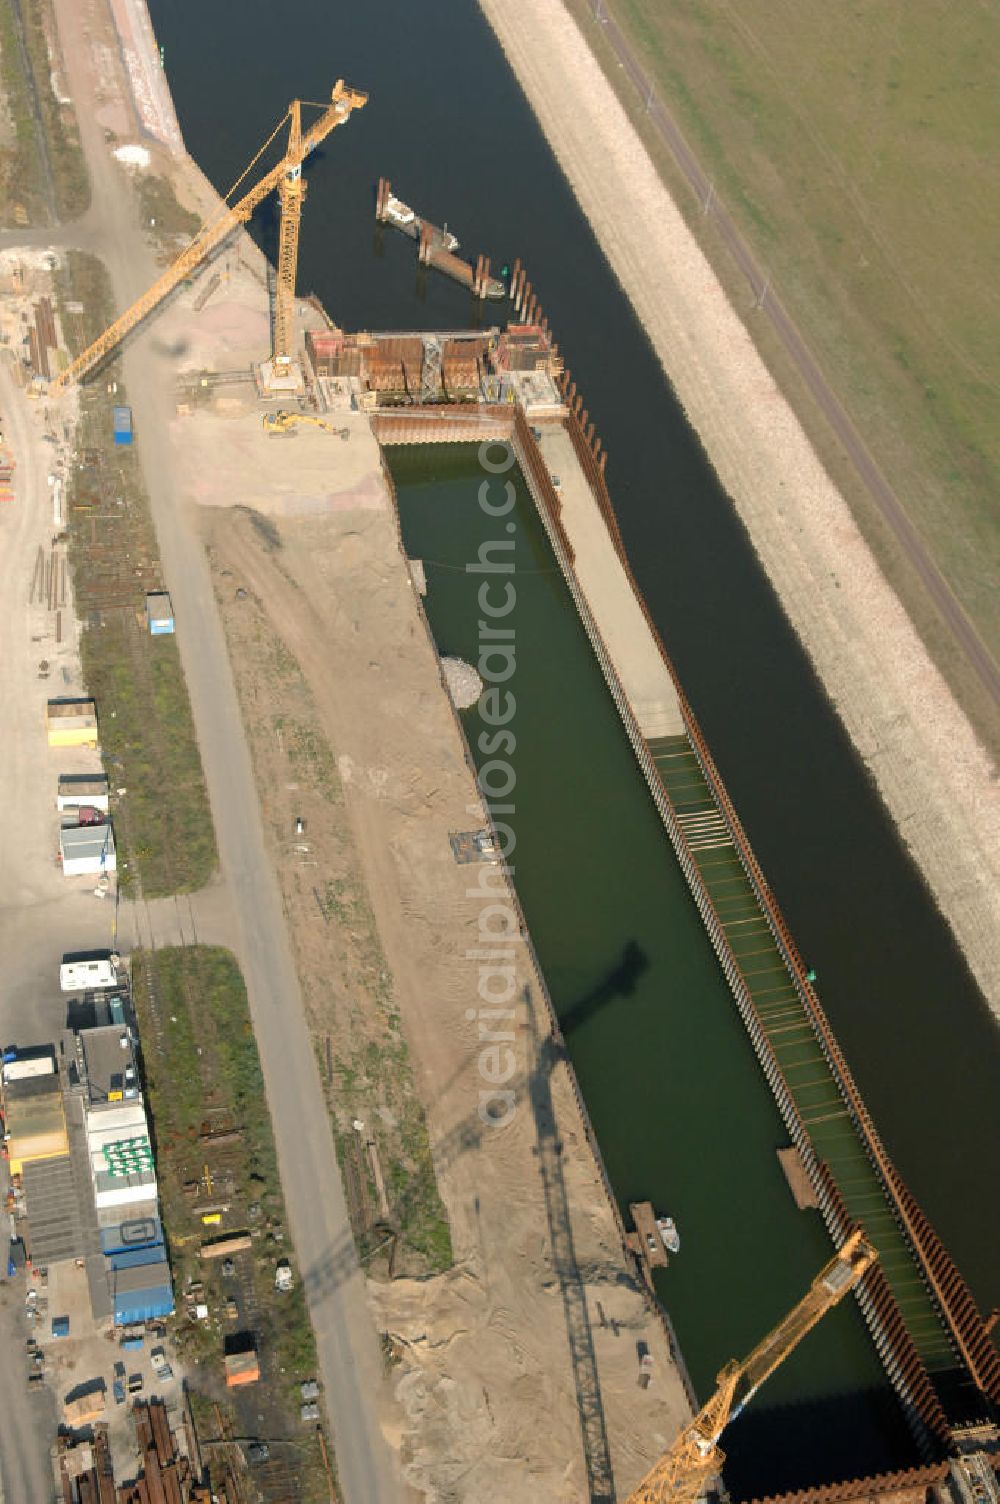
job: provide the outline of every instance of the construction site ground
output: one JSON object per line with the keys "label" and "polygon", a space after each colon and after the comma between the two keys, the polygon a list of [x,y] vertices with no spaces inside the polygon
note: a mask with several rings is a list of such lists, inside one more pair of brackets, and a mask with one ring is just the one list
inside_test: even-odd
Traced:
{"label": "construction site ground", "polygon": [[[482,900],[469,895],[469,869],[455,863],[449,832],[483,823],[478,794],[414,597],[376,444],[363,414],[343,415],[350,438],[302,427],[294,435],[266,433],[255,393],[248,383],[222,384],[190,403],[191,374],[184,370],[171,435],[179,486],[197,502],[256,776],[271,860],[278,874],[307,1013],[333,1116],[355,1236],[370,1260],[370,1289],[399,1405],[395,1436],[406,1478],[426,1497],[523,1500],[568,1497],[584,1487],[580,1426],[559,1284],[553,1268],[528,1086],[540,1043],[521,1004],[516,1021],[518,1109],[507,1128],[486,1127],[479,1116],[477,997],[477,923]],[[686,1414],[687,1403],[665,1337],[627,1271],[616,1228],[567,1078],[557,1071],[553,1087],[580,1270],[586,1289],[618,1488],[635,1482]],[[193,373],[206,364],[203,317],[215,306],[221,371],[248,367],[267,331],[265,292],[248,256],[230,261],[230,279],[200,314],[187,293],[159,321],[160,337],[189,352]],[[402,1228],[389,1283],[378,1183],[365,1147],[374,1140],[391,1222]],[[303,1275],[312,1292],[340,1279],[351,1250],[337,1247]],[[449,1252],[415,1098],[426,1106],[436,1183],[446,1208],[453,1267],[430,1279]],[[647,1391],[638,1388],[640,1357],[653,1353],[655,1380]],[[544,1006],[536,993],[534,1015],[546,1033]],[[520,967],[519,985],[537,987],[529,969]],[[540,1406],[550,1420],[544,1435],[536,1424]]]}
{"label": "construction site ground", "polygon": [[[106,7],[98,4],[59,6],[62,43],[70,60],[69,77],[82,109],[95,202],[83,217],[68,226],[11,231],[0,254],[0,413],[3,441],[14,463],[13,499],[2,507],[0,682],[8,708],[2,731],[3,754],[18,798],[10,802],[4,842],[6,860],[0,882],[0,937],[6,959],[0,1038],[20,1046],[57,1042],[67,1021],[67,999],[59,991],[58,966],[64,952],[212,941],[236,944],[231,893],[219,878],[195,894],[150,900],[137,895],[116,905],[114,882],[98,894],[94,878],[66,880],[57,863],[56,782],[59,774],[98,771],[97,749],[56,750],[46,747],[45,702],[49,697],[90,694],[82,665],[80,628],[74,610],[71,484],[78,461],[77,403],[72,395],[59,407],[27,398],[22,361],[34,300],[46,296],[66,314],[70,335],[94,309],[73,306],[85,290],[67,285],[68,250],[119,251],[137,290],[153,278],[166,246],[145,236],[140,221],[148,203],[174,203],[170,163],[161,153],[147,184],[137,183],[111,157],[117,131],[134,132],[136,122],[121,81],[117,42]],[[121,1357],[106,1324],[92,1321],[82,1272],[71,1263],[52,1266],[48,1284],[70,1318],[71,1338],[53,1339],[48,1329],[50,1310],[33,1325],[45,1361],[45,1384],[29,1386],[24,1274],[0,1281],[0,1336],[12,1357],[0,1378],[0,1462],[5,1497],[33,1504],[53,1496],[49,1455],[67,1396],[83,1384],[102,1383],[118,1478],[134,1476],[137,1464],[127,1408],[112,1401],[112,1364]],[[214,1360],[192,1369],[193,1388],[216,1392],[221,1409],[201,1413],[207,1432],[240,1439],[284,1433],[285,1383],[267,1369],[302,1354],[286,1344],[262,1355],[266,1382],[241,1392],[234,1408],[222,1380],[221,1333],[215,1329]],[[298,1395],[289,1398],[289,1444],[253,1475],[265,1498],[312,1497],[304,1474],[314,1468],[317,1440],[299,1428]],[[190,818],[192,801],[169,771],[178,721],[156,731],[148,720],[141,755],[160,770],[162,832],[182,814]],[[144,586],[133,578],[127,609],[94,600],[80,604],[83,622],[97,635],[131,617],[127,644],[131,659],[150,653],[150,638],[134,613]],[[147,537],[101,537],[110,524],[102,517],[95,556],[101,568],[118,556],[118,572],[127,580],[138,541],[144,562],[152,556]],[[128,859],[129,797],[119,763],[112,794],[124,865]],[[104,459],[113,458],[106,418],[116,394],[100,382],[87,399],[102,412]],[[143,1394],[156,1392],[146,1350],[125,1355],[127,1373],[143,1373]],[[111,743],[116,728],[113,692],[104,689],[102,743]],[[115,462],[112,484],[102,487],[102,511],[119,506],[120,476]],[[183,678],[160,707],[187,715]],[[155,665],[177,657],[170,639],[165,654],[152,661],[153,694],[162,687]],[[209,858],[200,867],[202,881],[213,865],[211,823],[203,804],[200,819],[208,824]],[[245,1470],[242,1451],[224,1439],[222,1454]],[[167,1333],[163,1341],[178,1381],[183,1372]],[[247,1320],[259,1315],[260,1299],[242,1301]],[[262,1121],[259,1079],[251,1111]],[[172,872],[183,878],[183,857],[174,856]],[[315,1375],[314,1354],[300,1377]],[[292,1302],[301,1310],[301,1282]]]}
{"label": "construction site ground", "polygon": [[[464,952],[475,944],[480,901],[467,896],[468,869],[455,865],[448,833],[469,827],[476,790],[414,601],[374,443],[361,417],[347,418],[348,441],[321,432],[267,436],[248,382],[203,387],[202,373],[244,371],[267,350],[267,284],[260,257],[242,240],[206,301],[188,289],[128,349],[124,367],[167,585],[171,589],[222,862],[222,881],[174,906],[168,898],[122,910],[137,936],[210,931],[232,941],[247,977],[283,1177],[326,1377],[336,1377],[338,1434],[376,1478],[380,1464],[357,1438],[375,1414],[416,1497],[522,1501],[578,1498],[586,1484],[577,1395],[536,1150],[538,1134],[529,1087],[538,1047],[522,1001],[516,1018],[517,1110],[506,1128],[486,1127],[478,1114],[477,966]],[[20,860],[5,864],[5,944],[16,955],[14,1000],[4,1028],[53,1031],[33,1007],[44,992],[55,1018],[50,951],[103,944],[110,912],[87,888],[65,882],[51,860],[53,766],[45,751],[42,706],[55,672],[67,692],[83,690],[68,600],[58,634],[53,610],[25,602],[38,545],[50,542],[51,412],[30,405],[0,362],[2,410],[18,455],[17,497],[4,522],[15,547],[3,550],[6,703],[5,751],[23,777],[11,840]],[[557,1065],[550,1082],[578,1261],[572,1276],[584,1287],[617,1487],[624,1492],[672,1436],[688,1407],[664,1334],[631,1277],[567,1077]],[[105,257],[119,306],[151,282],[164,250],[137,227],[134,187],[111,151],[138,128],[104,0],[54,0],[60,38],[92,184],[92,209],[70,230],[26,234],[36,247],[75,245]],[[386,1281],[388,1251],[372,1237],[370,1294],[387,1380],[372,1370],[357,1301],[357,1255],[348,1233],[328,1238],[340,1192],[330,1181],[313,1109],[312,1060],[302,1052],[288,967],[293,955],[347,1173],[353,1226],[376,1233],[385,1191],[391,1219],[404,1221],[392,1282]],[[14,1389],[0,1404],[0,1446],[13,1497],[43,1497],[45,1459]],[[218,652],[202,544],[207,543],[257,777],[261,813],[244,799],[242,735]],[[152,168],[201,214],[215,206],[196,168],[152,145]],[[536,1020],[546,1018],[534,977],[520,968]],[[9,1458],[44,1471],[21,1487]],[[653,1384],[639,1388],[640,1357],[653,1355]],[[276,872],[287,926],[270,899]],[[267,872],[254,845],[262,814]]]}
{"label": "construction site ground", "polygon": [[[332,1092],[341,1137],[351,1135],[350,1113],[378,1107],[387,1077],[383,1055],[401,1049],[390,1022],[395,1009],[409,1044],[414,1088],[428,1105],[431,1145],[450,1225],[455,1267],[435,1279],[402,1279],[371,1285],[380,1325],[389,1334],[397,1394],[404,1408],[399,1440],[406,1475],[428,1498],[535,1500],[575,1496],[583,1486],[578,1416],[558,1282],[554,1276],[543,1195],[533,1151],[537,1134],[527,1086],[539,1049],[523,1002],[516,1008],[517,1109],[505,1128],[486,1127],[479,1116],[477,997],[478,916],[483,900],[468,896],[470,868],[455,864],[448,832],[479,819],[477,794],[421,622],[385,495],[381,507],[341,508],[322,520],[285,518],[271,531],[250,515],[219,511],[207,519],[214,574],[311,1021]],[[553,1085],[577,1253],[592,1316],[595,1347],[618,1486],[633,1483],[685,1414],[685,1399],[663,1335],[626,1272],[617,1233],[567,1079],[557,1072]],[[646,1347],[654,1354],[656,1379],[649,1391],[638,1390],[640,1356]],[[336,1256],[306,1279],[337,1279]],[[382,953],[372,960],[372,914]],[[293,836],[297,817],[304,821],[303,840]],[[536,985],[523,966],[519,984]]]}

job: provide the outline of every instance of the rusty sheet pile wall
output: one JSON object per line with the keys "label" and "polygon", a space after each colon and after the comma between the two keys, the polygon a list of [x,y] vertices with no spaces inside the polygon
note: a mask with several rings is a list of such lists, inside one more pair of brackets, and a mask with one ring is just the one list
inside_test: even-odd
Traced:
{"label": "rusty sheet pile wall", "polygon": [[[966,1284],[887,1155],[813,987],[787,925],[755,857],[632,572],[605,479],[606,454],[568,371],[558,382],[569,412],[565,422],[575,453],[653,639],[676,688],[690,746],[747,881],[861,1145],[954,1350],[975,1387],[994,1404],[1000,1404],[1000,1359]],[[839,1247],[855,1225],[830,1168],[820,1157],[771,1042],[652,751],[643,736],[606,645],[575,574],[573,548],[563,523],[561,501],[525,413],[519,406],[480,404],[383,408],[373,414],[373,427],[380,444],[510,441],[598,661],[788,1131],[800,1155],[834,1245]],[[879,1354],[926,1456],[951,1437],[951,1429],[923,1356],[918,1351],[884,1271],[878,1266],[862,1281],[857,1297]],[[524,320],[474,355],[478,365],[487,353],[496,371],[532,369],[540,359],[551,372],[561,371],[557,348],[520,262],[515,267],[511,297]],[[574,1090],[624,1243],[624,1228],[576,1080],[570,1070]],[[451,348],[445,343],[448,360],[466,362],[465,375],[472,374],[473,350]],[[536,974],[557,1035],[558,1025],[536,962]]]}
{"label": "rusty sheet pile wall", "polygon": [[[576,452],[629,583],[676,688],[691,743],[752,887],[838,1085],[866,1154],[876,1170],[916,1262],[975,1385],[995,1404],[1000,1403],[1000,1359],[967,1286],[888,1156],[852,1076],[784,918],[755,857],[631,569],[605,480],[605,456],[569,372],[563,373],[562,386],[569,410],[567,425]],[[586,603],[571,577],[571,561],[551,535],[588,631],[654,797],[786,1123],[815,1187],[827,1225],[838,1245],[847,1234],[846,1212],[827,1168],[821,1165],[773,1053],[660,778]],[[907,1412],[917,1416],[930,1434],[943,1439],[950,1431],[936,1392],[908,1334],[881,1270],[865,1280],[858,1296],[874,1338]],[[518,432],[519,447],[536,448],[529,428]],[[538,485],[539,513],[547,523],[551,508]],[[536,480],[537,467],[528,455],[523,466]]]}

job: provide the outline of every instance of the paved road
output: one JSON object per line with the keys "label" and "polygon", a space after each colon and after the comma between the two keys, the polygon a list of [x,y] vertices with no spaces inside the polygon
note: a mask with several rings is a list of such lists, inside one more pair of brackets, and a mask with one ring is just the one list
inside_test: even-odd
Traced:
{"label": "paved road", "polygon": [[[30,564],[51,508],[44,468],[39,464],[25,399],[14,384],[7,363],[0,360],[0,411],[5,439],[17,457],[15,502],[5,507],[0,522],[0,698],[6,707],[2,732],[3,759],[12,798],[5,816],[5,853],[26,853],[23,862],[5,861],[0,869],[0,950],[5,958],[0,1017],[2,1041],[37,1038],[30,1032],[38,1015],[46,1010],[38,972],[40,954],[52,988],[59,957],[45,957],[47,906],[55,886],[51,853],[55,820],[53,780],[46,776],[43,708],[47,685],[37,682],[37,659],[53,650],[30,640],[37,623],[27,601]],[[12,1504],[50,1504],[54,1491],[48,1453],[58,1419],[52,1394],[28,1392],[23,1277],[6,1282],[6,1256],[0,1276],[0,1499]],[[23,989],[19,984],[22,965],[31,971]],[[45,1021],[63,1023],[61,1007]],[[6,1231],[0,1237],[0,1247],[6,1247]]]}
{"label": "paved road", "polygon": [[[141,440],[138,451],[151,501],[163,567],[178,619],[178,643],[187,680],[217,834],[222,873],[235,918],[236,949],[246,982],[276,1138],[286,1204],[300,1264],[306,1274],[351,1236],[328,1116],[306,1021],[278,885],[268,857],[252,771],[223,634],[193,511],[175,489],[169,423],[174,414],[174,369],[155,341],[155,329],[133,339],[125,359],[125,377]],[[376,1404],[383,1385],[379,1353],[362,1274],[352,1258],[340,1282],[318,1288],[310,1304],[333,1429],[341,1489],[349,1504],[381,1504],[401,1496],[390,1453],[377,1424]],[[135,206],[86,101],[92,98],[91,53],[79,0],[56,0],[70,95],[78,102],[78,117],[95,200],[87,228],[99,227],[96,244],[111,274],[117,306],[125,307],[155,278],[155,263],[138,224]]]}
{"label": "paved road", "polygon": [[670,112],[656,95],[655,84],[643,70],[617,22],[608,14],[606,0],[592,0],[594,11],[613,50],[643,101],[650,101],[647,113],[702,205],[711,214],[731,255],[753,290],[759,313],[769,322],[844,449],[906,558],[910,561],[947,626],[960,653],[965,656],[994,705],[1000,706],[1000,669],[933,560],[900,501],[876,463],[842,404],[834,393],[802,337],[718,196]]}

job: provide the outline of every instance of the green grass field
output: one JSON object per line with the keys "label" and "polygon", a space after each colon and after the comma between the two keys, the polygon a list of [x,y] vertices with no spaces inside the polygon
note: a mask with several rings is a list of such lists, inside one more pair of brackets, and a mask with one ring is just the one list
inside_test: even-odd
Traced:
{"label": "green grass field", "polygon": [[[58,102],[52,89],[49,38],[56,36],[51,0],[20,0],[16,12],[10,0],[0,0],[0,87],[14,135],[6,149],[0,151],[0,224],[16,224],[20,207],[29,223],[45,223],[49,218],[49,193],[45,181],[45,168],[38,133],[40,124],[51,173],[51,203],[61,221],[68,221],[83,213],[89,203],[90,187],[73,109]],[[22,29],[23,54],[18,39],[18,21]]]}
{"label": "green grass field", "polygon": [[[943,0],[825,5],[818,0],[776,0],[750,7],[723,0],[603,0],[621,27],[773,283],[984,640],[1000,655],[1000,605],[994,585],[1000,561],[996,500],[1000,470],[998,287],[994,269],[1000,257],[1000,93],[995,86],[995,58],[1000,55],[1000,8],[981,0],[956,8]],[[968,703],[979,692],[950,655],[947,642],[858,482],[848,470],[787,361],[762,332],[761,345],[931,647]],[[586,0],[568,0],[690,221],[743,311],[750,297],[664,148],[654,147],[643,104],[618,67]]]}

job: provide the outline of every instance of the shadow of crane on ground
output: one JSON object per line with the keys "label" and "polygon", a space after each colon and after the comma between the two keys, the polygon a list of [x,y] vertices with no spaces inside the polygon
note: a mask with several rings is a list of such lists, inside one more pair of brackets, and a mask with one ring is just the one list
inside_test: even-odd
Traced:
{"label": "shadow of crane on ground", "polygon": [[[535,1153],[542,1182],[553,1265],[562,1300],[584,1450],[589,1504],[613,1504],[616,1496],[586,1286],[604,1283],[639,1290],[639,1281],[618,1268],[610,1272],[606,1264],[582,1270],[577,1258],[562,1160],[563,1148],[552,1098],[552,1077],[567,1055],[562,1040],[547,1029],[540,1033],[532,987],[526,986],[523,994],[529,1017],[528,1041],[533,1058],[527,1070],[511,1084],[519,1099],[528,1101],[535,1126]],[[341,1285],[361,1272],[362,1263],[353,1237],[348,1235],[303,1273],[304,1290],[310,1303],[321,1303]],[[436,1172],[443,1173],[465,1152],[479,1148],[488,1134],[504,1131],[483,1122],[477,1110],[432,1144]],[[637,947],[626,947],[623,959],[603,983],[577,1005],[587,1017],[613,997],[630,991],[648,962]],[[419,1194],[419,1187],[410,1187],[394,1206],[395,1229],[371,1249],[365,1262],[387,1249],[406,1224],[413,1209],[408,1196]]]}

